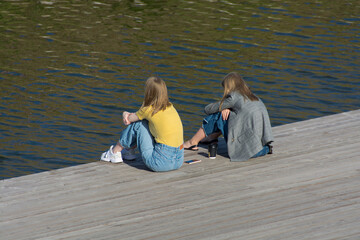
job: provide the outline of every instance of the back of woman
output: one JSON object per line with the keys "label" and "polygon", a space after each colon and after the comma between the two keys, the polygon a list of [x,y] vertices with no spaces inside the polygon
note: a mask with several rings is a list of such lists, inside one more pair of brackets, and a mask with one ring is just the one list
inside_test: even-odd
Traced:
{"label": "back of woman", "polygon": [[237,92],[232,92],[230,95],[234,102],[228,121],[228,153],[232,161],[244,161],[250,158],[262,149],[264,145],[265,145],[273,140],[270,119],[266,107],[259,97],[258,100],[254,101],[244,98],[244,96]]}

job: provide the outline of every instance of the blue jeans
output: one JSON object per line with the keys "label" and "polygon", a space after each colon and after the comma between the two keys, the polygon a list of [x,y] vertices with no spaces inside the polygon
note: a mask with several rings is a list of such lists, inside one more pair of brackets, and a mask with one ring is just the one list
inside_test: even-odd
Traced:
{"label": "blue jeans", "polygon": [[[221,132],[224,137],[224,138],[227,143],[228,131],[228,122],[227,120],[223,120],[222,117],[221,112],[219,112],[209,115],[203,119],[203,122],[202,127],[204,130],[206,136],[207,136],[213,133],[220,132]],[[266,145],[265,145],[262,150],[261,150],[251,158],[254,158],[266,155],[269,151],[270,150],[268,146]]]}
{"label": "blue jeans", "polygon": [[164,144],[156,143],[153,137],[150,132],[147,120],[143,120],[132,123],[125,128],[121,134],[119,141],[122,147],[128,148],[132,147],[136,144],[138,148],[141,155],[143,161],[147,167],[153,171],[157,172],[161,172],[175,170],[181,167],[183,163],[184,159],[184,150],[179,147],[174,147],[168,146]]}
{"label": "blue jeans", "polygon": [[256,154],[251,158],[253,158],[260,157],[265,155],[268,154],[270,150],[269,146],[265,145],[262,150],[261,150]]}
{"label": "blue jeans", "polygon": [[203,127],[206,136],[213,134],[211,133],[221,132],[224,137],[224,138],[227,143],[228,129],[228,122],[227,120],[223,120],[222,117],[221,112],[219,112],[206,116],[203,120],[202,129]]}

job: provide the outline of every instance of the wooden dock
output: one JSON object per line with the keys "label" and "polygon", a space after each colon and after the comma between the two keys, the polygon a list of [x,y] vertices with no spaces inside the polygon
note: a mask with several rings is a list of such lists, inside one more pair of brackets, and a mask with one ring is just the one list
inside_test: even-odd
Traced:
{"label": "wooden dock", "polygon": [[0,240],[15,239],[157,239],[266,239],[283,240],[306,239],[360,239],[360,110],[348,112],[276,127],[273,128],[275,138],[274,154],[244,162],[231,162],[223,156],[225,147],[222,141],[219,155],[214,161],[206,158],[206,148],[201,148],[199,152],[185,152],[186,159],[202,159],[201,163],[183,166],[180,170],[164,173],[154,173],[146,170],[140,160],[118,165],[96,161],[92,163],[0,181]]}

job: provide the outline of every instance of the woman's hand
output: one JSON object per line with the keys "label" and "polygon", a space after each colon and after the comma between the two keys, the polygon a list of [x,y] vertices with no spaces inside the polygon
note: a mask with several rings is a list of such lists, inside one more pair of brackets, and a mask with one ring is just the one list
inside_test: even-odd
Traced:
{"label": "woman's hand", "polygon": [[222,117],[223,120],[227,120],[230,114],[230,109],[225,109],[221,111]]}
{"label": "woman's hand", "polygon": [[130,113],[125,111],[124,113],[123,111],[123,123],[126,125],[128,125],[132,123],[140,120],[136,114],[137,113]]}
{"label": "woman's hand", "polygon": [[129,119],[129,117],[130,113],[125,111],[124,113],[123,111],[123,121],[124,125],[129,125],[131,123]]}

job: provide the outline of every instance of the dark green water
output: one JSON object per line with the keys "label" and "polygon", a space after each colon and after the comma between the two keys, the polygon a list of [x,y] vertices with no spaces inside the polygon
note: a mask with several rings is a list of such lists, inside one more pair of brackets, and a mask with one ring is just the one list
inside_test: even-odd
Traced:
{"label": "dark green water", "polygon": [[284,124],[360,108],[360,3],[354,0],[280,1],[218,1],[214,0],[190,1],[102,1],[54,1],[1,0],[0,8],[0,179],[9,178],[63,167],[97,161],[100,154],[116,141],[122,128],[121,114],[124,110],[135,111],[140,107],[143,97],[143,83],[148,76],[157,75],[163,78],[167,83],[171,100],[180,113],[184,126],[185,138],[190,137],[200,125],[205,105],[222,97],[221,78],[230,71],[239,71],[254,91],[267,105],[273,126]]}

